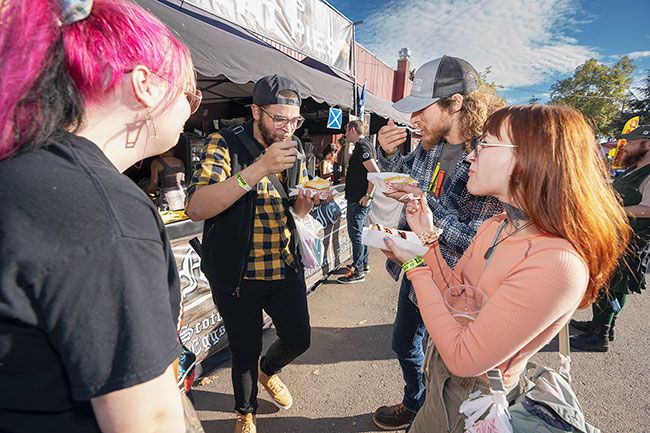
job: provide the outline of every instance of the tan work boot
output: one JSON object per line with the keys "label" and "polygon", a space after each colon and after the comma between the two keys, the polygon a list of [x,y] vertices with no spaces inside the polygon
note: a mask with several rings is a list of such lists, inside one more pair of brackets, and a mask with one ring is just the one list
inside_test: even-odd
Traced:
{"label": "tan work boot", "polygon": [[243,414],[237,413],[237,419],[235,429],[235,433],[257,433],[256,426],[256,419],[255,415],[251,413]]}
{"label": "tan work boot", "polygon": [[266,390],[272,399],[272,401],[279,409],[288,409],[292,406],[293,402],[292,396],[287,387],[282,381],[277,374],[268,376],[258,367],[258,377],[259,381]]}

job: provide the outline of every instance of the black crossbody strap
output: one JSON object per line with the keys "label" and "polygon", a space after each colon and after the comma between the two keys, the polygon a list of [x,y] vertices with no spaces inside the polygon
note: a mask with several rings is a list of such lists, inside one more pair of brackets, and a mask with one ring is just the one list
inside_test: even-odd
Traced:
{"label": "black crossbody strap", "polygon": [[[253,141],[248,134],[244,133],[244,128],[240,125],[229,130],[241,141],[253,158],[255,160],[261,155],[262,151]],[[286,190],[275,174],[271,174],[266,176],[283,199],[288,199],[288,195]]]}

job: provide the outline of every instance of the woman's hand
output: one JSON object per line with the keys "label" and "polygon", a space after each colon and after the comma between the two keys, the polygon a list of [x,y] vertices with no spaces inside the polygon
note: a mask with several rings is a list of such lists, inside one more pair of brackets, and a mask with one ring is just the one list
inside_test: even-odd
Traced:
{"label": "woman's hand", "polygon": [[417,234],[428,232],[435,230],[436,228],[433,222],[433,215],[424,195],[422,195],[414,200],[409,200],[406,205],[406,218],[410,228]]}
{"label": "woman's hand", "polygon": [[412,253],[404,250],[399,247],[393,240],[388,237],[384,237],[384,244],[386,245],[386,249],[382,249],[385,255],[391,260],[401,265],[402,264],[414,258],[416,256]]}

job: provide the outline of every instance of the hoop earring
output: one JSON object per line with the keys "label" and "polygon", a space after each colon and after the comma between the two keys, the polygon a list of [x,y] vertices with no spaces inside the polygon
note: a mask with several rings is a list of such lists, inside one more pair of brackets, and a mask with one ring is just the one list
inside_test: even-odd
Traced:
{"label": "hoop earring", "polygon": [[150,109],[147,108],[146,113],[145,120],[144,118],[146,129],[147,127],[147,138],[158,138],[157,130],[154,122],[151,113]]}

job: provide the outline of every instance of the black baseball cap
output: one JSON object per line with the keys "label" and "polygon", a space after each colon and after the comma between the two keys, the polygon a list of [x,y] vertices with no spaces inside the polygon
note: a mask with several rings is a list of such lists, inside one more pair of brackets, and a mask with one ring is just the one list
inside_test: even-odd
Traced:
{"label": "black baseball cap", "polygon": [[[275,104],[299,106],[301,105],[301,98],[296,86],[290,79],[275,74],[273,75],[264,77],[256,82],[253,92],[253,104],[262,106]],[[282,91],[289,90],[295,92],[298,100],[283,97],[279,95]]]}
{"label": "black baseball cap", "polygon": [[619,135],[618,138],[623,139],[629,140],[642,139],[650,139],[650,125],[641,125],[628,133]]}
{"label": "black baseball cap", "polygon": [[419,111],[435,103],[441,98],[449,97],[457,93],[463,95],[474,92],[478,86],[478,73],[470,63],[460,58],[448,56],[444,56],[426,63],[416,70],[410,95],[393,104],[394,108],[400,112],[411,113]]}

